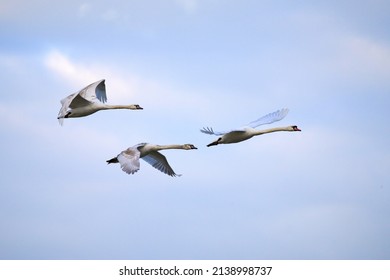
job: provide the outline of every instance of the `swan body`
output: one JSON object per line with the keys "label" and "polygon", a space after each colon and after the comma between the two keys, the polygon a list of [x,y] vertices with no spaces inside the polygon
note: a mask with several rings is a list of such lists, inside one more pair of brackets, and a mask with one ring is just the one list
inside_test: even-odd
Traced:
{"label": "swan body", "polygon": [[278,121],[284,118],[288,113],[288,109],[282,109],[266,115],[240,128],[228,131],[222,132],[216,132],[211,128],[208,127],[201,129],[201,132],[212,135],[221,136],[215,141],[207,145],[208,147],[220,144],[225,144],[236,143],[247,140],[255,136],[264,134],[269,133],[281,131],[302,131],[295,125],[283,127],[279,127],[268,129],[260,130],[254,129],[260,125],[269,124]]}
{"label": "swan body", "polygon": [[74,118],[87,116],[101,110],[116,109],[124,109],[139,110],[143,109],[138,104],[126,105],[110,105],[104,104],[107,100],[105,84],[105,80],[103,79],[98,81],[87,86],[81,90],[75,93],[70,95],[60,101],[62,105],[57,118],[62,126],[64,118]]}
{"label": "swan body", "polygon": [[141,158],[158,170],[168,175],[173,177],[182,175],[175,173],[169,164],[165,156],[159,152],[160,150],[173,149],[181,149],[186,150],[197,149],[194,145],[190,144],[178,145],[157,145],[146,143],[140,143],[123,151],[115,157],[111,159],[106,161],[108,164],[113,163],[120,163],[121,169],[125,172],[129,174],[133,174],[140,169],[140,163],[139,159]]}

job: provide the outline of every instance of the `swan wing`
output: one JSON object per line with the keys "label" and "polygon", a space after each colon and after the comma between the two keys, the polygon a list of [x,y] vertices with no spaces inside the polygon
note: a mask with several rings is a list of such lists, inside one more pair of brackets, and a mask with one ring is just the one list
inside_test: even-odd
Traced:
{"label": "swan wing", "polygon": [[63,119],[66,115],[70,107],[72,109],[79,107],[87,106],[88,105],[92,103],[88,101],[79,96],[79,94],[77,93],[75,93],[68,96],[60,101],[62,105],[57,117],[61,125],[63,124]]}
{"label": "swan wing", "polygon": [[165,156],[162,154],[156,151],[154,151],[143,157],[141,158],[144,160],[155,168],[164,173],[168,175],[173,177],[177,176],[181,176],[180,174],[176,174],[171,167],[168,162]]}
{"label": "swan wing", "polygon": [[71,109],[87,106],[98,100],[104,103],[107,101],[104,79],[87,86],[81,90],[77,92],[72,94],[61,100],[62,107],[61,110],[65,113],[69,108],[73,108]]}
{"label": "swan wing", "polygon": [[254,128],[261,125],[268,124],[278,121],[282,119],[288,114],[289,110],[286,108],[268,114],[240,128],[231,130],[229,131],[220,131],[222,132],[215,131],[210,127],[205,127],[199,131],[206,134],[219,136],[232,132],[245,132],[245,129],[248,127]]}
{"label": "swan wing", "polygon": [[94,102],[89,101],[81,96],[80,94],[76,94],[76,96],[74,97],[69,105],[69,108],[73,109],[78,108],[85,107],[90,105]]}
{"label": "swan wing", "polygon": [[63,124],[63,119],[66,115],[69,109],[73,109],[88,106],[97,101],[98,100],[104,103],[107,101],[105,86],[105,79],[98,81],[89,85],[81,90],[68,96],[60,101],[62,106],[58,114],[58,119],[61,125]]}
{"label": "swan wing", "polygon": [[285,117],[288,113],[290,111],[286,108],[279,110],[268,114],[254,121],[250,122],[247,126],[254,128],[261,125],[268,124],[278,121],[279,121]]}
{"label": "swan wing", "polygon": [[61,125],[63,124],[63,119],[67,112],[73,99],[76,97],[77,93],[75,93],[68,96],[60,101],[62,105],[62,106],[58,114],[58,119]]}
{"label": "swan wing", "polygon": [[209,127],[204,127],[204,128],[200,130],[203,133],[211,135],[215,135],[218,136],[223,135],[229,132],[230,131],[222,132],[214,131],[213,128]]}
{"label": "swan wing", "polygon": [[97,102],[98,100],[104,104],[107,100],[105,84],[105,80],[103,79],[98,81],[87,86],[78,92],[80,97],[84,99],[89,102]]}
{"label": "swan wing", "polygon": [[126,150],[120,153],[117,157],[118,161],[120,164],[123,171],[129,174],[133,174],[139,170],[140,168],[140,164],[139,157],[140,159],[140,154],[139,150],[133,147],[134,148],[129,148]]}
{"label": "swan wing", "polygon": [[233,132],[244,132],[246,131],[246,127],[244,127],[227,131],[219,132],[214,131],[211,127],[207,127],[200,130],[200,131],[206,134],[220,136]]}
{"label": "swan wing", "polygon": [[66,106],[69,107],[69,105],[78,93],[74,93],[64,98],[60,101],[62,106]]}

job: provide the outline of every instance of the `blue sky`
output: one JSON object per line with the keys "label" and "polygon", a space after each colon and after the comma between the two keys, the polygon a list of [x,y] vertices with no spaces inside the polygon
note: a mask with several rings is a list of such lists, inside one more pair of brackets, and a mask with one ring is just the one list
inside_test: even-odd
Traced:
{"label": "blue sky", "polygon": [[[390,4],[386,1],[223,1],[219,0],[115,1],[5,1],[0,2],[0,79],[2,90],[0,96],[1,160],[0,195],[0,259],[390,259],[390,203],[389,147],[390,91]],[[105,78],[109,104],[141,104],[143,111],[105,111],[83,118],[66,120],[62,128],[56,118],[62,98],[101,78]],[[107,166],[105,161],[126,148],[141,142],[160,144],[195,144],[197,151],[163,151],[176,173],[184,174],[179,179],[166,176],[142,161],[140,171],[134,175],[127,175],[114,165]],[[298,125],[302,133],[276,133],[257,137],[241,143],[206,148],[216,138],[199,132],[203,126],[213,126],[217,131],[235,128],[286,106],[291,111],[283,121],[263,127]]]}

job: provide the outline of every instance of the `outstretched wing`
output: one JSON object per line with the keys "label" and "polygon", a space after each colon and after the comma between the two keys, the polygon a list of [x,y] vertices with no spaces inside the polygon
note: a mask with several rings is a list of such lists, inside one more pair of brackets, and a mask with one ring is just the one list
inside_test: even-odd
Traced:
{"label": "outstretched wing", "polygon": [[171,167],[168,162],[165,156],[159,152],[155,151],[150,153],[142,158],[144,160],[155,168],[164,173],[168,175],[173,177],[177,176],[181,176],[180,174],[176,174]]}
{"label": "outstretched wing", "polygon": [[67,114],[69,110],[69,109],[73,109],[87,106],[91,104],[93,102],[90,102],[82,97],[77,93],[74,93],[63,99],[61,101],[62,106],[58,114],[57,120],[58,119],[61,125],[63,125],[63,121]]}
{"label": "outstretched wing", "polygon": [[217,132],[212,129],[214,128],[209,127],[205,127],[199,131],[201,131],[201,132],[206,134],[219,136],[228,133],[226,132]]}
{"label": "outstretched wing", "polygon": [[139,160],[140,154],[139,150],[133,147],[132,147],[120,153],[117,157],[118,161],[120,164],[123,171],[129,174],[133,174],[139,170],[140,168],[140,162]]}
{"label": "outstretched wing", "polygon": [[61,101],[62,106],[58,114],[58,118],[61,125],[63,124],[63,119],[67,113],[68,109],[73,109],[87,106],[94,102],[98,100],[104,103],[107,101],[105,86],[105,81],[104,79],[91,84],[79,91],[70,95],[63,99]]}
{"label": "outstretched wing", "polygon": [[65,117],[66,113],[69,108],[70,104],[77,94],[78,93],[74,93],[74,94],[68,96],[60,101],[62,105],[62,106],[58,114],[58,118],[60,122],[61,126],[63,123],[63,118]]}
{"label": "outstretched wing", "polygon": [[228,131],[215,131],[210,127],[205,127],[199,131],[208,134],[213,135],[220,136],[233,131],[238,132],[244,132],[245,130],[244,128],[249,126],[253,128],[265,124],[273,123],[274,122],[279,121],[285,117],[288,113],[288,109],[283,109],[279,110],[264,116],[254,121],[253,121],[246,125],[241,128],[235,129]]}
{"label": "outstretched wing", "polygon": [[290,111],[286,108],[279,110],[272,113],[270,113],[254,121],[253,121],[246,125],[253,128],[254,128],[261,125],[268,124],[278,121],[279,121],[285,117],[288,113]]}
{"label": "outstretched wing", "polygon": [[91,102],[95,102],[98,100],[104,103],[107,101],[106,91],[105,84],[105,80],[103,79],[98,81],[87,86],[81,90],[79,91],[79,95],[84,99],[87,101]]}
{"label": "outstretched wing", "polygon": [[215,131],[210,127],[205,127],[199,131],[206,134],[220,136],[234,131],[235,132],[243,132],[245,131],[245,127],[250,127],[254,128],[261,125],[268,124],[278,121],[284,118],[287,114],[289,110],[285,108],[266,115],[254,121],[253,121],[246,125],[240,128],[227,131],[219,132]]}

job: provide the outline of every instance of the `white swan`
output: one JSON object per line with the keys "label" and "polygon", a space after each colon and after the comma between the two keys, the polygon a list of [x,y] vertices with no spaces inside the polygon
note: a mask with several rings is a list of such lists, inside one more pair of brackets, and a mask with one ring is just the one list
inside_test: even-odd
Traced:
{"label": "white swan", "polygon": [[194,145],[190,144],[178,145],[157,145],[145,143],[140,143],[123,151],[115,157],[111,159],[106,161],[108,164],[113,163],[120,163],[121,167],[123,171],[129,174],[133,174],[140,169],[140,163],[139,159],[141,158],[151,165],[155,168],[168,175],[173,177],[182,175],[175,173],[169,164],[165,156],[157,151],[159,150],[174,149],[182,149],[186,150],[197,149]]}
{"label": "white swan", "polygon": [[62,107],[60,110],[57,118],[62,126],[64,118],[70,118],[83,117],[94,113],[100,110],[115,109],[125,109],[138,110],[143,109],[139,105],[135,104],[131,105],[110,105],[104,104],[107,100],[106,94],[105,81],[103,78],[102,80],[98,81],[87,86],[81,90],[73,94],[72,94],[61,100]]}
{"label": "white swan", "polygon": [[211,128],[208,127],[201,129],[201,132],[212,135],[222,136],[215,141],[207,145],[209,147],[214,145],[223,144],[235,143],[243,141],[252,138],[253,136],[280,131],[302,131],[295,125],[284,127],[280,127],[262,130],[257,130],[253,128],[261,125],[268,124],[278,121],[284,118],[288,114],[288,109],[282,109],[266,115],[256,120],[251,122],[245,126],[241,128],[229,131],[223,132],[216,132]]}

